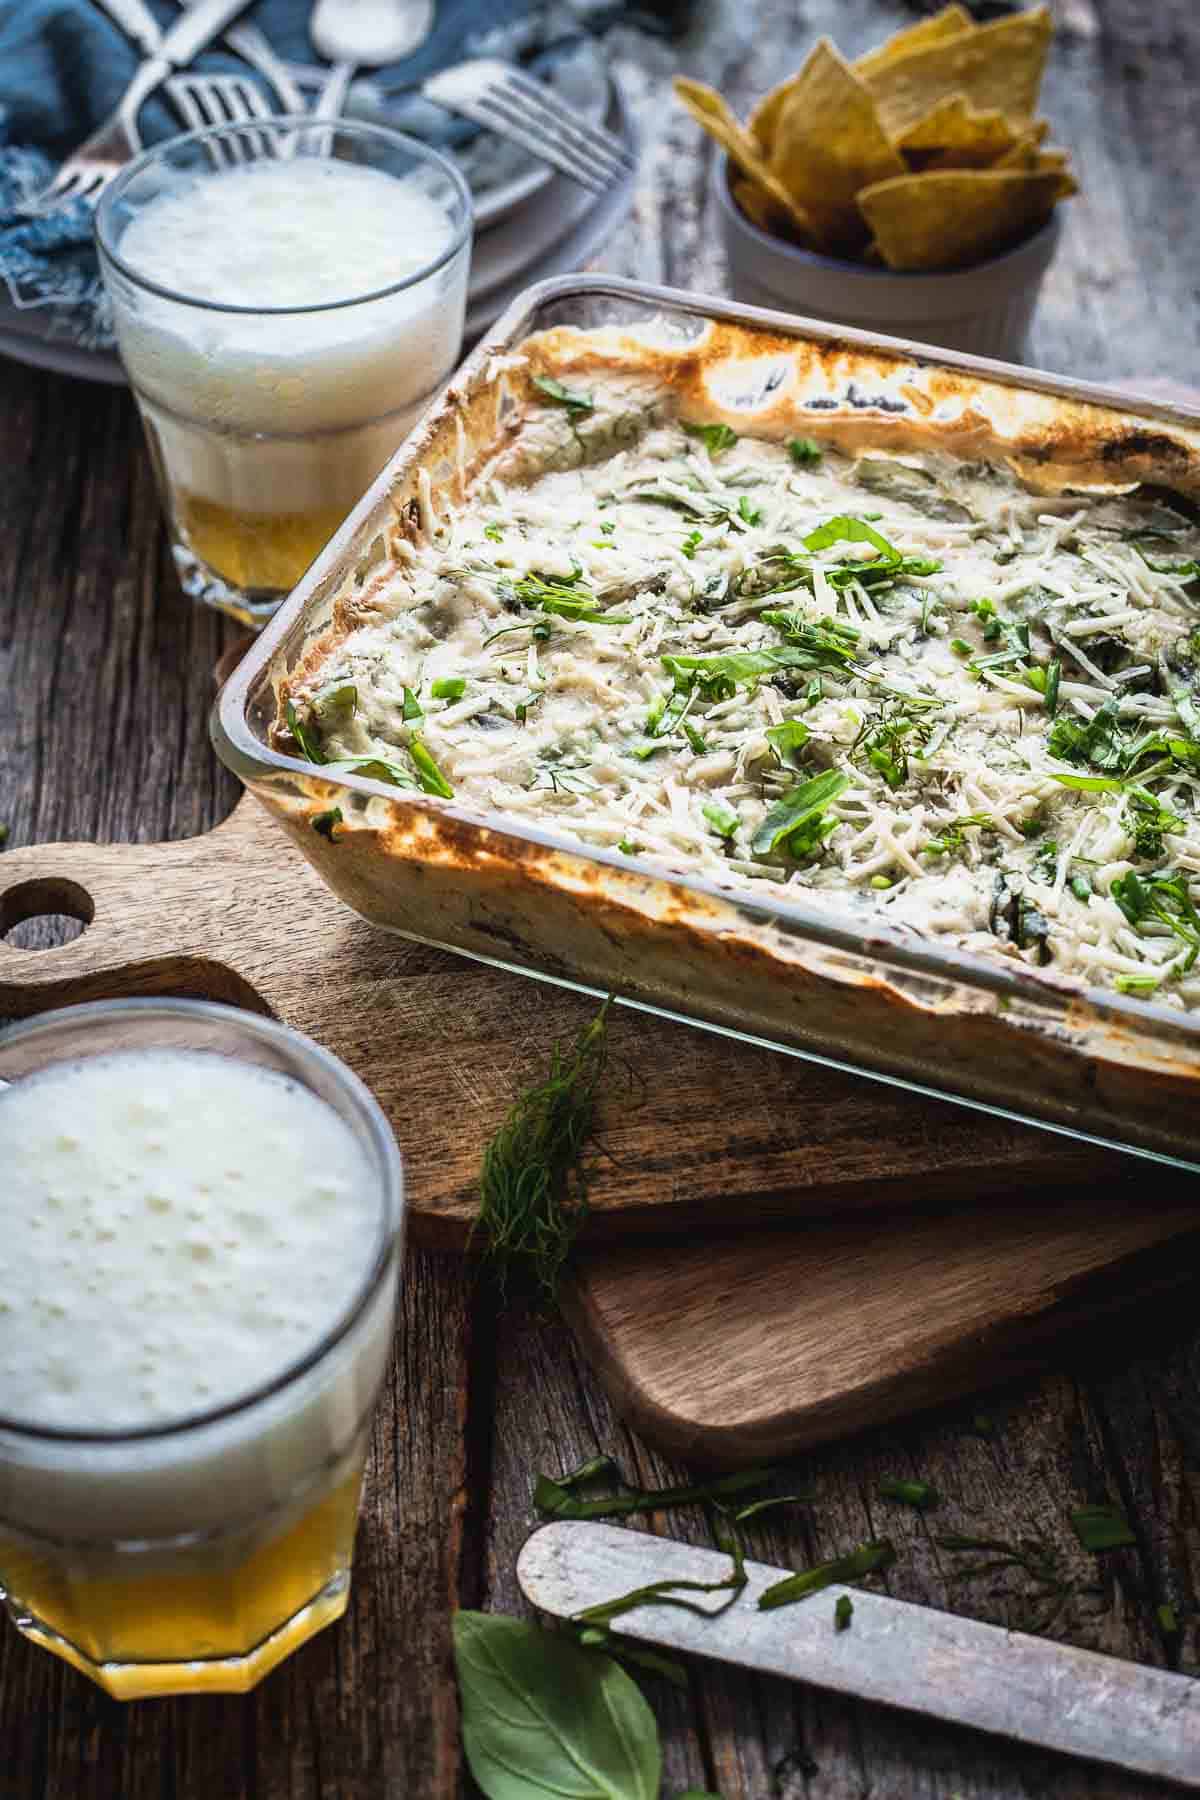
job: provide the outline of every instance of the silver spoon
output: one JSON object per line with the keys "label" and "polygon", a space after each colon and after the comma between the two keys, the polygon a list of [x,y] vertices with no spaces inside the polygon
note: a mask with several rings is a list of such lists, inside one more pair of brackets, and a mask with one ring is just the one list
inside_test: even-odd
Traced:
{"label": "silver spoon", "polygon": [[316,52],[333,65],[315,104],[314,117],[333,118],[339,114],[356,67],[374,67],[402,59],[418,48],[429,35],[434,23],[434,0],[316,0],[309,23],[309,34]]}

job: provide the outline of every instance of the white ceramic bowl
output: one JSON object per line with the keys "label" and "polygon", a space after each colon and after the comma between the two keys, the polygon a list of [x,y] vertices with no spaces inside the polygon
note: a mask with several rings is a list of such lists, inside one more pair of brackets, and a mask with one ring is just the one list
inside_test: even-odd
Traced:
{"label": "white ceramic bowl", "polygon": [[1042,281],[1058,245],[1062,225],[1057,210],[1035,234],[1012,249],[970,268],[946,272],[901,272],[851,263],[802,249],[761,230],[741,212],[730,192],[728,159],[722,155],[716,162],[713,182],[734,297],[739,301],[924,341],[931,344],[1012,361],[1021,361]]}

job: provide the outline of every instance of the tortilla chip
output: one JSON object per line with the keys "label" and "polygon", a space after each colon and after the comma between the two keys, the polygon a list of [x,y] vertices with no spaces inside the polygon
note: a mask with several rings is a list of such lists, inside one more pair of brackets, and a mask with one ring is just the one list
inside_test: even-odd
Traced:
{"label": "tortilla chip", "polygon": [[995,109],[976,111],[970,107],[964,94],[948,96],[899,138],[899,146],[913,168],[988,167],[1019,141],[1018,135],[1003,113]]}
{"label": "tortilla chip", "polygon": [[731,184],[732,195],[739,208],[754,225],[768,234],[780,236],[794,236],[794,228],[789,214],[780,207],[769,192],[748,177],[737,177]]}
{"label": "tortilla chip", "polygon": [[775,125],[770,165],[773,174],[810,221],[819,246],[835,251],[860,249],[867,237],[856,201],[859,188],[905,174],[906,164],[881,127],[872,95],[828,39],[821,39],[792,83]]}
{"label": "tortilla chip", "polygon": [[797,230],[806,238],[812,235],[812,224],[804,210],[775,176],[747,131],[737,119],[719,93],[701,83],[677,75],[673,84],[676,95],[692,116],[726,151],[739,170],[757,186],[765,191]]}
{"label": "tortilla chip", "polygon": [[1020,169],[1031,171],[1065,170],[1067,165],[1067,152],[1060,149],[1042,150],[1041,145],[1048,129],[1046,121],[1039,121],[1030,131],[1023,133],[1009,149],[995,161],[993,167],[1000,169]]}
{"label": "tortilla chip", "polygon": [[885,65],[913,51],[975,29],[975,23],[968,11],[960,4],[950,4],[938,13],[896,33],[882,44],[858,59],[852,66],[861,79],[874,74]]}
{"label": "tortilla chip", "polygon": [[961,94],[975,111],[1000,110],[1015,126],[1024,127],[1033,119],[1052,32],[1050,12],[1045,6],[1004,17],[991,24],[928,45],[891,60],[867,75],[866,82],[877,102],[883,127],[897,140],[923,120],[947,94]]}
{"label": "tortilla chip", "polygon": [[1074,188],[1069,178],[1054,172],[963,170],[910,175],[874,185],[859,195],[859,203],[886,264],[894,270],[950,270],[977,262],[1010,246],[1048,218],[1057,199]]}

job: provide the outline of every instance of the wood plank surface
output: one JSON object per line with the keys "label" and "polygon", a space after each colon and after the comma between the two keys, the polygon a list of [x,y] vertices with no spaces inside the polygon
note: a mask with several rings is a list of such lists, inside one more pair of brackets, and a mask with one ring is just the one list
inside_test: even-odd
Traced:
{"label": "wood plank surface", "polygon": [[[457,1258],[411,1255],[396,1363],[376,1432],[354,1606],[346,1624],[316,1640],[249,1698],[116,1706],[73,1673],[0,1630],[0,1797],[12,1800],[466,1800],[447,1651],[451,1602],[521,1611],[514,1559],[529,1526],[532,1471],[566,1469],[601,1448],[615,1451],[630,1474],[657,1483],[681,1473],[622,1426],[565,1325],[516,1307],[500,1313]],[[236,795],[206,746],[211,664],[228,635],[180,600],[163,553],[146,462],[127,397],[4,365],[0,380],[0,812],[18,846],[85,837],[123,841],[192,836],[220,819]],[[1005,1622],[1022,1609],[1020,1582],[959,1583],[926,1518],[880,1505],[880,1476],[915,1473],[937,1483],[959,1528],[1051,1537],[1074,1573],[1100,1590],[1075,1596],[1053,1630],[1073,1643],[1200,1673],[1200,1350],[1195,1298],[1059,1344],[1055,1373],[804,1455],[794,1479],[816,1496],[808,1507],[770,1516],[752,1533],[755,1556],[792,1567],[844,1550],[884,1527],[898,1544],[891,1593]],[[1194,171],[1200,164],[1200,17],[1191,0],[1058,0],[1061,29],[1046,93],[1056,138],[1071,145],[1083,180],[1035,330],[1035,358],[1045,366],[1100,378],[1147,375],[1200,379],[1200,241],[1194,229]],[[668,1800],[691,1784],[735,1800],[1141,1800],[1169,1790],[784,1683],[703,1668],[685,1693],[647,1684],[664,1733]],[[611,271],[719,292],[726,284],[708,192],[708,151],[665,95],[675,65],[726,87],[743,111],[825,29],[853,53],[916,15],[895,0],[711,0],[682,51],[626,29],[617,34],[618,61],[647,134],[648,154],[636,212],[601,261]],[[1138,1543],[1095,1564],[1072,1544],[1067,1509],[1107,1497],[1129,1510]],[[689,1541],[708,1542],[705,1522],[681,1512],[651,1523]],[[536,1009],[521,1019],[520,1054],[533,1060],[543,1041]],[[1164,1638],[1155,1608],[1170,1603],[1182,1629]],[[52,927],[20,926],[20,942],[51,940]],[[455,1095],[440,1126],[448,1142],[458,1128]]]}

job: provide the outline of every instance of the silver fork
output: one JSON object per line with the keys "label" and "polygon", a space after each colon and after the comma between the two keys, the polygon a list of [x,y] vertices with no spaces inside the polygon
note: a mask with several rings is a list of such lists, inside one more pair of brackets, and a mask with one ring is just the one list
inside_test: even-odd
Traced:
{"label": "silver fork", "polygon": [[[210,126],[237,125],[250,126],[254,120],[270,120],[276,115],[256,82],[240,75],[186,73],[173,76],[165,85],[165,92],[188,130],[197,130]],[[248,152],[258,156],[268,153],[269,134],[248,130],[236,137],[208,143],[209,154],[215,165],[229,167],[245,162]]]}
{"label": "silver fork", "polygon": [[26,203],[23,211],[34,214],[61,208],[79,199],[94,207],[103,189],[142,147],[137,117],[145,100],[179,67],[187,64],[218,35],[249,4],[249,0],[198,0],[194,10],[183,15],[163,36],[155,55],[138,67],[115,112],[62,165],[46,190]]}
{"label": "silver fork", "polygon": [[458,64],[421,83],[423,96],[516,142],[593,193],[600,194],[636,169],[636,157],[617,136],[603,128],[580,122],[556,93],[501,60],[481,58]]}

